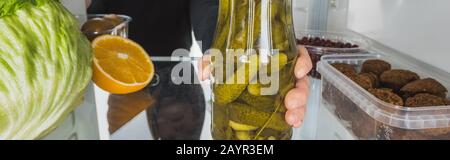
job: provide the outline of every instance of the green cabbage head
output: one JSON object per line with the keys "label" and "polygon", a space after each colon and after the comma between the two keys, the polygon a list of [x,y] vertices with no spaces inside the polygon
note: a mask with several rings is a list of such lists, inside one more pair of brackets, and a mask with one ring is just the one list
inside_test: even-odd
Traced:
{"label": "green cabbage head", "polygon": [[92,74],[91,66],[92,60],[92,55],[90,43],[80,32],[77,20],[56,0],[0,0],[0,139],[39,139],[46,135],[57,127],[82,101]]}

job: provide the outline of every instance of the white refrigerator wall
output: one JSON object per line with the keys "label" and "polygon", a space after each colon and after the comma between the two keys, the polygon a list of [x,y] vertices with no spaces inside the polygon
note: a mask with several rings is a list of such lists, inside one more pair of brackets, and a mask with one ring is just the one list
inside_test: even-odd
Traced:
{"label": "white refrigerator wall", "polygon": [[72,13],[75,15],[86,15],[86,7],[85,0],[62,0],[63,5]]}
{"label": "white refrigerator wall", "polygon": [[309,3],[310,0],[293,0],[293,11],[294,25],[297,31],[297,29],[300,29],[307,28],[309,16],[308,12],[309,13],[310,13],[309,10],[310,10]]}
{"label": "white refrigerator wall", "polygon": [[345,31],[347,28],[347,24],[348,6],[349,0],[329,0],[329,4],[327,28],[330,31]]}
{"label": "white refrigerator wall", "polygon": [[328,30],[343,30],[348,29],[361,34],[383,45],[415,58],[450,73],[450,47],[448,38],[450,37],[450,17],[450,0],[431,0],[433,1],[420,0],[330,0],[330,5],[334,2],[338,3],[337,7],[330,7],[328,21]]}

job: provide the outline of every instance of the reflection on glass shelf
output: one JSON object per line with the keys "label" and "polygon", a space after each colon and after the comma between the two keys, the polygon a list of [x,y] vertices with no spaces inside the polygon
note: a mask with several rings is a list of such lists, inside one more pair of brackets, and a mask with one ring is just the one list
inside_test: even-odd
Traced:
{"label": "reflection on glass shelf", "polygon": [[[148,87],[141,91],[136,93],[125,95],[110,95],[108,101],[109,109],[107,119],[108,117],[109,130],[112,135],[110,139],[151,139],[174,140],[194,140],[199,139],[203,130],[205,118],[205,109],[206,103],[203,90],[201,84],[174,84],[172,78],[172,70],[175,66],[186,65],[182,67],[191,69],[191,75],[186,75],[192,77],[192,81],[199,81],[196,76],[191,61],[183,62],[167,62],[155,61],[157,78]],[[180,76],[183,77],[183,72],[179,72]]]}

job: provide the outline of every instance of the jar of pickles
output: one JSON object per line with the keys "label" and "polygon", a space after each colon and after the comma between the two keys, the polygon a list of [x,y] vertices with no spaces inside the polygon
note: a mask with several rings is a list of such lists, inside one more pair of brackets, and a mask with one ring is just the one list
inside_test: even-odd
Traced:
{"label": "jar of pickles", "polygon": [[217,140],[290,140],[292,135],[292,127],[285,122],[285,112],[284,99],[288,91],[295,86],[294,69],[295,62],[298,57],[293,26],[291,0],[220,0],[219,17],[214,42],[210,53],[213,67],[212,86],[213,91],[212,132],[213,138]]}

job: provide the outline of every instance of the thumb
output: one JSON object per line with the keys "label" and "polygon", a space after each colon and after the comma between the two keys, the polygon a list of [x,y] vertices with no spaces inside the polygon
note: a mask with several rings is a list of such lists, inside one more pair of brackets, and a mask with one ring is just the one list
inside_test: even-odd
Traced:
{"label": "thumb", "polygon": [[198,63],[199,73],[199,77],[201,81],[203,81],[209,79],[210,75],[212,71],[211,66],[211,57],[209,55],[205,55],[200,59]]}

